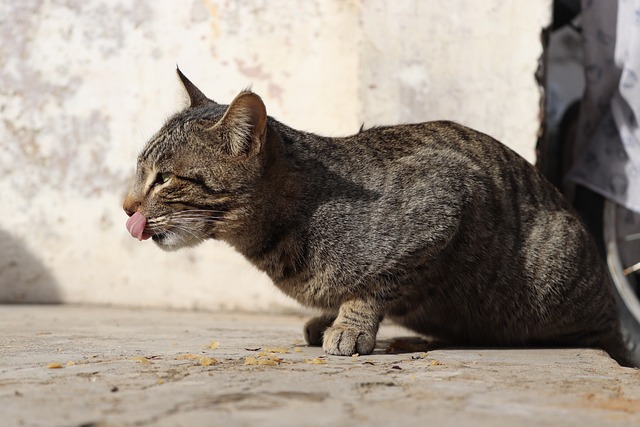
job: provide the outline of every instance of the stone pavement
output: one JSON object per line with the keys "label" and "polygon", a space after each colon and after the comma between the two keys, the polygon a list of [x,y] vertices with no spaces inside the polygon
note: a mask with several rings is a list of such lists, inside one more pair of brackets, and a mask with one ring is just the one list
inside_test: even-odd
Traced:
{"label": "stone pavement", "polygon": [[0,426],[341,426],[364,425],[383,426],[613,426],[640,425],[640,370],[620,367],[603,352],[587,349],[445,349],[425,352],[425,343],[403,330],[389,325],[382,326],[379,343],[373,355],[353,357],[325,356],[320,348],[305,347],[302,338],[303,317],[128,309],[84,306],[4,306],[0,306]]}

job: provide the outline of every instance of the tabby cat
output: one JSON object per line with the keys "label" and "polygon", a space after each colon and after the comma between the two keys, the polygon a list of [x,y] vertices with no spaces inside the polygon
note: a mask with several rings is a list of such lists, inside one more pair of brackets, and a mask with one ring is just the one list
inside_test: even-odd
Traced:
{"label": "tabby cat", "polygon": [[307,322],[303,333],[309,345],[322,345],[327,353],[337,355],[367,354],[373,351],[380,322],[385,317],[419,333],[453,345],[488,346],[585,346],[602,348],[620,363],[627,364],[610,279],[588,232],[561,194],[529,163],[492,137],[448,121],[371,128],[349,137],[331,138],[295,130],[268,116],[261,98],[248,90],[240,93],[228,106],[211,101],[177,69],[191,104],[169,119],[138,156],[136,180],[124,203],[130,234],[141,240],[150,238],[165,251],[194,246],[209,238],[226,241],[272,279],[276,286],[302,304],[319,309],[324,314]]}

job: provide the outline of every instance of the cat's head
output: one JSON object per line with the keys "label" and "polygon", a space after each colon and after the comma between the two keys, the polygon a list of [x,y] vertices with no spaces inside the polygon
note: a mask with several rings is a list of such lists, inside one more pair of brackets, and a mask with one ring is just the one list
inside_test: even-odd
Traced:
{"label": "cat's head", "polygon": [[263,154],[267,130],[267,118],[265,106],[259,96],[248,91],[242,92],[227,106],[218,104],[208,98],[177,69],[177,73],[189,97],[190,105],[184,110],[173,116],[148,142],[138,157],[135,181],[124,202],[123,208],[130,217],[127,226],[130,233],[140,240],[151,238],[163,249],[172,250],[195,245],[209,238],[221,238],[238,230],[251,214],[252,199],[256,194],[264,168],[265,158]]}

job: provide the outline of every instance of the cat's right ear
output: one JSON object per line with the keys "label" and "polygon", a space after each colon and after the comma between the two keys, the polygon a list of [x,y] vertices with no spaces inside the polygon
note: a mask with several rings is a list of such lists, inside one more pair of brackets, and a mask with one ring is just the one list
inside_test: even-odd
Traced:
{"label": "cat's right ear", "polygon": [[241,93],[232,101],[223,117],[215,127],[223,134],[223,149],[230,155],[237,157],[250,156],[260,151],[265,142],[267,129],[267,115],[265,105],[258,95],[249,91],[246,91]]}
{"label": "cat's right ear", "polygon": [[176,65],[176,71],[188,95],[190,102],[190,107],[199,107],[204,106],[213,101],[210,100],[184,75]]}

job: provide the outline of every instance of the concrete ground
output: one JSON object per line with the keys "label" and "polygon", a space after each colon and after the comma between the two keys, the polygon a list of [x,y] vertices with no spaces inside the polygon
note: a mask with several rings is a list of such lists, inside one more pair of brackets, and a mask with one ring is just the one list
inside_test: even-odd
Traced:
{"label": "concrete ground", "polygon": [[299,317],[64,306],[0,306],[0,426],[313,426],[382,425],[483,426],[606,426],[640,425],[640,371],[620,367],[603,352],[589,349],[447,349],[425,352],[425,343],[396,327],[383,326],[374,355],[351,357],[325,356],[321,349],[304,346],[301,332],[304,319]]}

